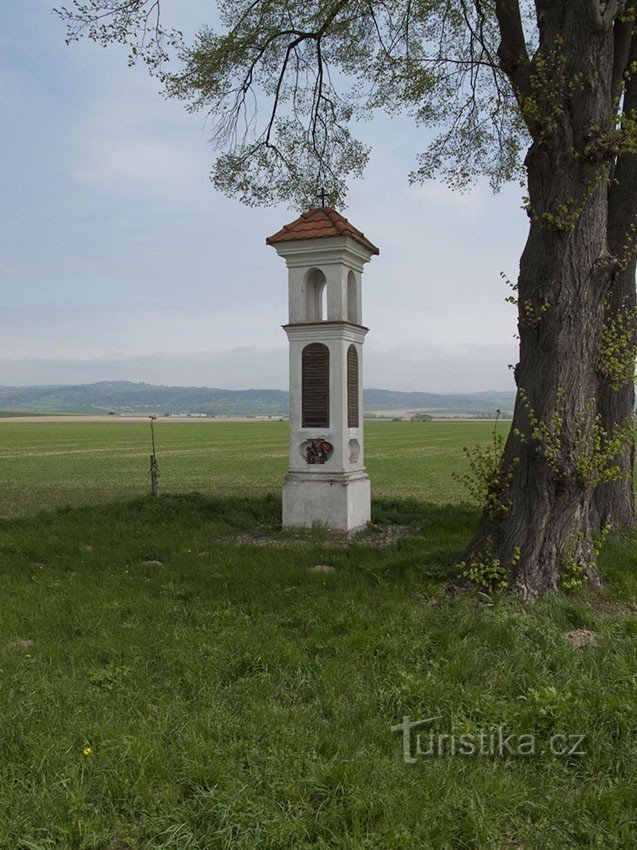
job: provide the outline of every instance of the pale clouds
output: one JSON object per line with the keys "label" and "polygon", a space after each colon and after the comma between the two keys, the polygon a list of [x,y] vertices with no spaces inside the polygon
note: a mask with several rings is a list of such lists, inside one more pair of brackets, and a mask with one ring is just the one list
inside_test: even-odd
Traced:
{"label": "pale clouds", "polygon": [[[52,353],[46,356],[2,357],[0,361],[0,385],[17,385],[63,383],[89,383],[101,380],[133,380],[166,385],[186,385],[241,389],[258,388],[286,389],[288,373],[287,350],[283,344],[272,348],[259,348],[251,346],[172,354],[164,350],[134,354],[112,351],[99,356],[76,357],[62,356]],[[457,351],[446,352],[431,346],[386,348],[369,344],[366,351],[365,386],[399,389],[407,391],[454,392],[473,392],[477,383],[483,390],[511,389],[506,362],[513,352],[505,346],[464,346]]]}
{"label": "pale clouds", "polygon": [[[142,68],[129,68],[123,62],[114,75],[107,68],[104,75],[93,73],[93,94],[74,115],[73,132],[75,143],[74,157],[69,162],[69,173],[72,180],[92,187],[95,192],[128,196],[138,193],[147,198],[164,198],[174,204],[190,204],[200,196],[203,200],[210,188],[207,184],[209,156],[202,142],[201,122],[186,119],[181,104],[167,101],[158,95],[158,82],[146,76]],[[91,46],[82,45],[85,53]]]}
{"label": "pale clouds", "polygon": [[366,386],[438,393],[471,392],[482,390],[508,390],[512,388],[511,371],[509,367],[517,357],[514,344],[461,344],[445,349],[425,343],[415,346],[404,345],[387,348],[381,345],[375,346],[370,339],[366,352]]}
{"label": "pale clouds", "polygon": [[41,384],[79,384],[105,380],[132,380],[164,385],[199,386],[239,389],[287,388],[287,354],[284,347],[270,350],[247,347],[240,348],[169,355],[162,351],[133,355],[115,352],[101,356],[83,358],[61,357],[54,355],[44,357],[0,358],[0,386]]}
{"label": "pale clouds", "polygon": [[[213,158],[201,117],[186,114],[181,105],[162,99],[143,69],[128,70],[123,49],[103,50],[89,43],[64,47],[62,30],[46,1],[4,0],[2,14],[0,80],[9,83],[1,95],[7,121],[0,142],[0,157],[8,164],[0,224],[0,384],[14,384],[124,379],[191,385],[201,384],[234,387],[286,387],[287,377],[285,338],[280,326],[287,320],[286,266],[263,241],[296,215],[284,209],[246,209],[215,192],[208,177]],[[515,311],[503,301],[509,293],[499,272],[514,279],[526,229],[517,188],[508,188],[495,198],[482,183],[469,195],[454,194],[439,184],[409,187],[407,176],[425,142],[407,121],[381,118],[360,128],[374,149],[366,179],[353,184],[347,216],[382,249],[364,275],[364,322],[371,328],[366,349],[366,385],[396,389],[446,392],[512,388],[509,363],[515,360]],[[185,27],[210,20],[208,0],[187,0]]]}

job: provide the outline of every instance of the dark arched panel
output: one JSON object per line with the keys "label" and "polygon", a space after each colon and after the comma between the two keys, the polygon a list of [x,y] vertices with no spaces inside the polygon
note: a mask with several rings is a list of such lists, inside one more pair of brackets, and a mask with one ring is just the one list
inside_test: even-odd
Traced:
{"label": "dark arched panel", "polygon": [[308,427],[329,428],[330,422],[329,384],[330,359],[328,347],[321,343],[313,343],[306,346],[302,352],[302,427]]}
{"label": "dark arched panel", "polygon": [[347,354],[347,391],[348,413],[348,427],[359,427],[359,371],[358,354],[355,346],[353,344],[349,346]]}

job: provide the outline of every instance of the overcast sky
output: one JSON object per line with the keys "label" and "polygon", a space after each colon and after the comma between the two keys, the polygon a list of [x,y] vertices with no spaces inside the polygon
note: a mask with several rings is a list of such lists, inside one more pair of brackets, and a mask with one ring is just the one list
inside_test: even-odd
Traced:
{"label": "overcast sky", "polygon": [[[143,69],[128,69],[125,52],[88,43],[65,46],[63,25],[51,14],[52,0],[2,0],[0,7],[0,159],[3,173],[0,216],[0,385],[79,383],[114,379],[235,388],[285,388],[287,384],[287,343],[281,325],[288,319],[285,263],[263,240],[297,215],[286,208],[248,209],[216,192],[208,177],[214,156],[208,144],[202,115],[189,115],[179,103],[164,100]],[[374,146],[365,180],[353,184],[345,215],[382,250],[367,267],[363,279],[363,320],[370,328],[365,347],[365,385],[402,390],[457,392],[513,388],[509,366],[516,358],[514,308],[503,301],[509,292],[499,272],[515,279],[526,232],[526,218],[520,208],[521,189],[514,184],[493,197],[486,183],[461,196],[436,183],[409,187],[408,174],[424,144],[422,132],[409,122],[380,118],[362,126],[363,139]],[[211,19],[212,0],[165,0],[166,12],[182,16],[170,21],[189,31]]]}

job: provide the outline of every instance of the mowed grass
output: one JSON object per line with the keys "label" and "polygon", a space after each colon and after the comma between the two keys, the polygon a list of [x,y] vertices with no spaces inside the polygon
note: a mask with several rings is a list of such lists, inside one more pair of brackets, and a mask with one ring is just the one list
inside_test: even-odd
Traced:
{"label": "mowed grass", "polygon": [[[0,850],[283,850],[541,850],[635,848],[637,797],[637,537],[611,538],[602,555],[605,589],[600,596],[555,594],[530,606],[518,598],[484,597],[455,586],[455,562],[478,518],[450,476],[462,460],[462,445],[489,438],[488,423],[371,423],[367,431],[370,470],[379,496],[374,502],[374,530],[351,543],[319,530],[300,535],[281,534],[279,484],[285,465],[285,423],[164,426],[158,432],[163,487],[175,491],[157,500],[132,495],[146,488],[147,433],[129,423],[103,425],[99,443],[93,424],[42,425],[1,426],[2,470],[12,470],[14,495],[5,507],[18,518],[0,520]],[[525,755],[490,749],[483,755],[444,752],[404,764],[401,735],[390,731],[403,717],[434,718],[433,734],[478,736],[504,726],[507,734],[535,736],[536,753]],[[552,755],[549,742],[556,736],[583,735],[582,755]],[[389,546],[368,545],[399,522],[413,530]],[[576,651],[567,637],[574,628],[593,631],[597,644]],[[61,480],[76,503],[35,514],[46,501],[59,505]],[[4,429],[22,434],[23,471]],[[208,494],[177,494],[200,480]],[[226,481],[211,486],[209,472],[225,468]],[[316,564],[331,565],[332,573],[311,573]],[[210,450],[212,439],[226,440],[224,449]],[[390,467],[393,449],[401,474]]]}
{"label": "mowed grass", "polygon": [[[149,488],[150,429],[148,424],[119,422],[107,423],[5,423],[0,424],[0,516],[10,517],[62,505],[94,504],[144,494]],[[233,495],[278,492],[288,465],[288,422],[225,423],[221,422],[174,423],[158,421],[155,426],[161,490],[168,493],[193,492]],[[462,446],[488,441],[493,425],[488,422],[463,422],[401,423],[372,421],[365,424],[367,468],[371,476],[376,497],[413,497],[436,503],[461,501],[464,490],[451,473],[467,471]]]}

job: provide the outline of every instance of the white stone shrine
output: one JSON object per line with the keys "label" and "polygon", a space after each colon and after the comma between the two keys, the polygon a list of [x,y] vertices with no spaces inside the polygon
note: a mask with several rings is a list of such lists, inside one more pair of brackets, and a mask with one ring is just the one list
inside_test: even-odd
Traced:
{"label": "white stone shrine", "polygon": [[362,325],[362,266],[380,251],[342,216],[330,207],[310,210],[266,240],[287,262],[289,286],[289,323],[283,327],[288,336],[290,357],[289,468],[283,487],[283,528],[319,525],[348,532],[364,528],[370,520],[371,499],[370,482],[364,464],[362,375],[362,348],[368,329]]}

